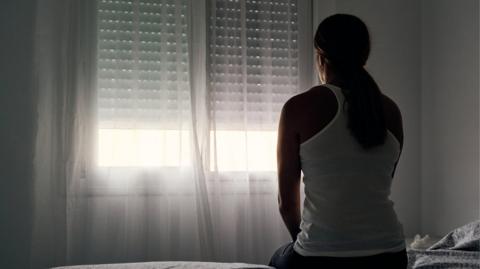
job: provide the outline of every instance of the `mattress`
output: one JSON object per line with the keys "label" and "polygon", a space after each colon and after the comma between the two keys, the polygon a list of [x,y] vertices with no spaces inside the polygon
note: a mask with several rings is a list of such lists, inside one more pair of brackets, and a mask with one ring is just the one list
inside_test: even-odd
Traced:
{"label": "mattress", "polygon": [[55,267],[55,269],[194,269],[192,268],[201,269],[244,269],[242,268],[251,269],[274,269],[268,266],[242,263],[226,263],[204,262],[198,262],[166,261],[164,262],[152,262],[132,263],[110,264],[86,265],[67,266],[61,267]]}

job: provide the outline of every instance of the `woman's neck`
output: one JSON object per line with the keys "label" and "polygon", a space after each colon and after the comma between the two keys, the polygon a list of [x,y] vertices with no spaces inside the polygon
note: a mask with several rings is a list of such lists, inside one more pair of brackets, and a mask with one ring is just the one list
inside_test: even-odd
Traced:
{"label": "woman's neck", "polygon": [[341,87],[345,85],[345,82],[337,76],[331,75],[330,76],[326,76],[325,81],[326,84],[329,84],[334,85],[340,87]]}
{"label": "woman's neck", "polygon": [[340,87],[345,84],[341,78],[336,74],[333,71],[329,66],[325,66],[324,73],[325,84],[329,84],[334,85]]}

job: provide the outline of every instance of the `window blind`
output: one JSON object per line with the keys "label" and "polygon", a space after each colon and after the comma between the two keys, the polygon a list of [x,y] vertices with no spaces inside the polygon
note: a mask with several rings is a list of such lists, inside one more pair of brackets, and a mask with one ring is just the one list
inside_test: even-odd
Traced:
{"label": "window blind", "polygon": [[[221,171],[265,171],[275,170],[274,153],[277,123],[281,108],[287,99],[298,92],[299,75],[298,20],[296,0],[207,0],[209,12],[193,13],[191,0],[98,0],[98,75],[99,165],[106,166],[179,166],[189,162],[190,151],[189,134],[192,112],[190,96],[196,94],[205,100],[210,114],[201,121],[213,123],[210,127],[210,169]],[[206,67],[207,92],[193,92],[190,86],[191,70],[198,70],[204,63]],[[190,32],[193,28],[189,16],[194,15],[206,23],[208,29],[205,42],[188,44],[196,32]],[[188,52],[208,50],[207,63],[203,60],[198,66],[190,66],[189,59],[199,60]]]}
{"label": "window blind", "polygon": [[187,0],[98,0],[98,111],[100,128],[136,128],[173,129],[187,118],[190,104],[189,91],[187,25]]}
{"label": "window blind", "polygon": [[298,91],[298,45],[297,1],[291,0],[279,0],[275,1],[259,0],[212,0],[210,18],[210,77],[211,93],[210,104],[212,116],[215,120],[217,128],[226,129],[275,129],[281,109],[286,100]]}

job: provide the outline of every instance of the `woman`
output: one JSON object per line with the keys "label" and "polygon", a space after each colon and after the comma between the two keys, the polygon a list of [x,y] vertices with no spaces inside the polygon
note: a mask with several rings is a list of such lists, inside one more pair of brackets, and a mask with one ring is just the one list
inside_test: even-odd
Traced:
{"label": "woman", "polygon": [[[370,49],[370,40],[367,26],[358,18],[352,15],[338,14],[326,18],[319,26],[315,35],[316,60],[318,73],[323,85],[314,87],[308,91],[293,97],[284,105],[280,121],[277,153],[279,180],[279,206],[282,217],[294,241],[282,247],[272,257],[270,265],[279,268],[406,268],[407,260],[402,226],[398,220],[389,197],[392,178],[403,146],[403,135],[401,114],[396,104],[382,93],[373,79],[364,68]],[[304,209],[300,215],[300,175],[302,170],[304,175],[305,192]]]}

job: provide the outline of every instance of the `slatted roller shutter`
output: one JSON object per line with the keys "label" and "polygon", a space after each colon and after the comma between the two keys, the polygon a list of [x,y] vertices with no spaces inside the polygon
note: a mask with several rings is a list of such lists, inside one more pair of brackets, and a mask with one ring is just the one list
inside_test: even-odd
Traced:
{"label": "slatted roller shutter", "polygon": [[216,128],[223,129],[242,129],[246,127],[250,129],[275,129],[281,108],[287,99],[298,91],[298,45],[297,1],[291,0],[265,1],[261,0],[211,0],[210,31],[210,57],[211,113],[216,123]]}
{"label": "slatted roller shutter", "polygon": [[98,0],[98,104],[100,128],[137,128],[174,129],[188,117],[190,101],[189,91],[187,27],[187,0]]}

